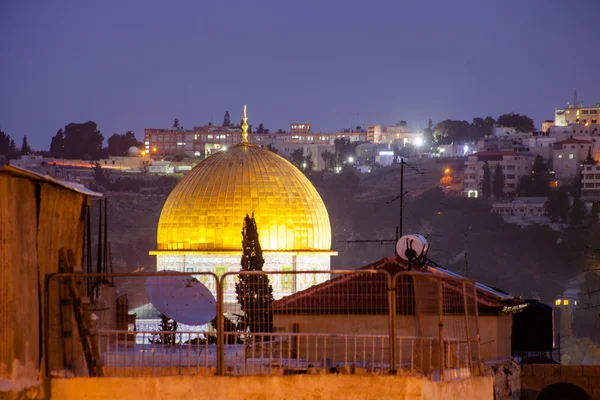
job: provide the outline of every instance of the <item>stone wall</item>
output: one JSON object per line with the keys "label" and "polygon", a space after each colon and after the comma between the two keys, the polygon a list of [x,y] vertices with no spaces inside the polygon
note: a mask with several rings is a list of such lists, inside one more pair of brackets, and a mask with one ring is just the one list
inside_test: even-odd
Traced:
{"label": "stone wall", "polygon": [[318,399],[381,399],[385,398],[403,400],[430,399],[461,400],[470,399],[493,400],[492,377],[481,377],[445,382],[434,382],[416,377],[398,376],[305,375],[280,377],[264,376],[226,377],[185,377],[111,378],[90,378],[56,379],[52,381],[52,399],[69,400],[73,399],[98,400],[103,399],[126,400],[130,399],[141,400],[192,398],[227,399],[284,399],[289,400],[313,398]]}
{"label": "stone wall", "polygon": [[535,400],[544,387],[560,382],[567,382],[575,385],[586,391],[592,400],[600,400],[600,365],[570,365],[548,364],[532,364],[521,366],[521,400]]}

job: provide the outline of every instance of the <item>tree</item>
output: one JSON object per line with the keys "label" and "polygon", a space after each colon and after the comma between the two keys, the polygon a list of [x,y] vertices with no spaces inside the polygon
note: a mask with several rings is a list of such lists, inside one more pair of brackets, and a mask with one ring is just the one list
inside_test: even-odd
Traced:
{"label": "tree", "polygon": [[523,115],[512,113],[507,113],[509,114],[504,114],[498,117],[497,124],[504,127],[513,127],[519,132],[534,132],[534,125],[533,120],[525,115]]}
{"label": "tree", "polygon": [[[235,284],[237,299],[243,313],[242,326],[244,331],[248,330],[251,332],[273,332],[273,316],[271,308],[273,301],[273,291],[266,274],[248,275],[250,274],[240,274],[238,282]],[[242,242],[243,254],[241,260],[241,267],[242,271],[263,271],[264,259],[262,253],[257,226],[253,213],[251,218],[247,214],[245,218],[242,233]]]}
{"label": "tree", "polygon": [[263,123],[260,123],[257,128],[256,133],[265,133],[265,129]]}
{"label": "tree", "polygon": [[321,153],[321,158],[323,159],[324,163],[324,170],[325,170],[329,171],[334,169],[336,162],[335,154],[334,153],[329,151],[330,150],[326,150]]}
{"label": "tree", "polygon": [[483,170],[483,178],[481,182],[480,181],[480,186],[482,190],[482,193],[483,197],[488,198],[492,195],[492,191],[491,172],[488,164],[486,160],[484,163]]}
{"label": "tree", "polygon": [[565,187],[559,187],[558,189],[550,191],[546,205],[547,212],[550,216],[552,221],[556,222],[559,221],[566,224],[569,214],[570,206],[569,202],[568,191]]}
{"label": "tree", "polygon": [[439,145],[442,144],[450,144],[457,141],[465,140],[469,138],[469,131],[470,125],[467,121],[449,120],[444,120],[436,125],[433,131],[434,142]]}
{"label": "tree", "polygon": [[177,130],[181,129],[180,128],[180,123],[178,118],[175,118],[173,122],[173,128],[175,128]]}
{"label": "tree", "polygon": [[103,144],[104,138],[102,134],[98,129],[96,123],[92,121],[84,123],[71,123],[64,127],[64,129],[59,130],[52,140],[50,147],[50,152],[56,157],[71,159],[96,160],[102,157],[103,153]]}
{"label": "tree", "polygon": [[97,185],[104,185],[106,182],[106,177],[102,168],[100,164],[96,162],[95,164],[94,171],[94,180]]}
{"label": "tree", "polygon": [[268,150],[276,154],[278,154],[278,152],[277,148],[276,148],[271,144],[269,144],[266,146],[267,150]]}
{"label": "tree", "polygon": [[588,222],[588,226],[591,228],[597,227],[599,222],[600,209],[599,204],[598,202],[593,202]]}
{"label": "tree", "polygon": [[341,137],[334,140],[336,166],[340,166],[345,164],[350,157],[356,159],[356,153],[355,151],[357,143],[351,143],[349,138],[345,137]]}
{"label": "tree", "polygon": [[433,132],[433,124],[431,119],[429,119],[427,128],[423,129],[423,135],[426,143],[430,144],[433,143],[434,139]]}
{"label": "tree", "polygon": [[500,164],[498,163],[496,166],[494,174],[493,185],[493,193],[494,197],[498,198],[502,198],[504,195],[504,191],[505,181],[503,172]]}
{"label": "tree", "polygon": [[108,152],[110,156],[123,156],[128,155],[129,148],[134,147],[140,148],[143,144],[135,138],[135,134],[131,131],[127,131],[126,133],[122,134],[113,134],[108,140]]}
{"label": "tree", "polygon": [[588,149],[588,153],[586,158],[584,159],[583,164],[590,165],[595,165],[598,163],[592,155],[591,149],[591,145]]}
{"label": "tree", "polygon": [[4,155],[7,156],[10,154],[11,148],[11,139],[10,135],[7,134],[1,130],[0,131],[0,155]]}
{"label": "tree", "polygon": [[26,155],[30,154],[32,150],[31,149],[28,143],[27,137],[26,134],[23,138],[21,149],[21,153],[22,155]]}
{"label": "tree", "polygon": [[469,131],[469,138],[472,140],[478,139],[487,136],[491,135],[493,132],[493,128],[495,121],[493,118],[488,116],[484,119],[479,117],[477,117],[472,120],[471,127]]}
{"label": "tree", "polygon": [[548,196],[550,190],[549,186],[548,167],[541,156],[537,155],[533,164],[531,176],[527,175],[521,178],[517,187],[517,192],[520,197],[541,197]]}
{"label": "tree", "polygon": [[305,175],[309,175],[313,171],[314,167],[314,163],[310,154],[304,155],[304,148],[299,148],[294,150],[291,154],[289,159],[292,164],[302,171]]}
{"label": "tree", "polygon": [[63,129],[61,127],[52,138],[49,151],[52,156],[56,158],[64,158],[64,139],[65,141]]}
{"label": "tree", "polygon": [[583,208],[583,204],[580,197],[578,196],[574,196],[572,205],[571,206],[571,218],[570,223],[573,225],[581,225],[583,221],[583,216],[584,212]]}
{"label": "tree", "polygon": [[231,124],[230,115],[228,111],[226,111],[224,115],[223,123],[222,126],[227,127],[229,127]]}

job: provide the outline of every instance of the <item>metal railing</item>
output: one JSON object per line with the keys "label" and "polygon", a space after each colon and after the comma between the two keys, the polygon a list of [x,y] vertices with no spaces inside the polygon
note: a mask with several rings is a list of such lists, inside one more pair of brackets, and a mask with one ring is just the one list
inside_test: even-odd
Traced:
{"label": "metal railing", "polygon": [[179,273],[86,274],[74,273],[49,275],[46,280],[44,327],[46,369],[51,376],[119,376],[299,374],[318,373],[394,374],[404,372],[419,374],[433,380],[466,377],[482,372],[476,285],[472,280],[412,271],[391,274],[382,269],[367,270],[228,272],[220,276],[207,272],[189,272],[182,275],[194,277],[211,290],[216,300],[211,306],[215,318],[201,326],[187,326],[172,320],[153,307],[145,291],[146,278],[153,277],[183,276]]}

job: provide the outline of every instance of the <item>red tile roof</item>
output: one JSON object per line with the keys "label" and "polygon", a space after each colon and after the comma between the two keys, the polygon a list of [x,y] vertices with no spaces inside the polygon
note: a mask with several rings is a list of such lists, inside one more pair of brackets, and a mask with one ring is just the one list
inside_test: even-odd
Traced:
{"label": "red tile roof", "polygon": [[[418,270],[408,271],[407,263],[398,256],[383,259],[359,269],[357,273],[339,275],[327,281],[273,302],[273,312],[278,313],[360,314],[380,314],[388,312],[387,274],[376,271],[386,271],[392,276],[400,272],[407,272],[396,277],[396,306],[398,314],[413,314],[415,306],[415,290],[420,291],[419,297],[425,300],[434,299],[430,304],[433,312],[437,312],[437,276],[449,278],[458,276],[432,263]],[[508,295],[482,285],[477,285],[478,306],[480,313],[495,314],[504,307],[518,305],[524,303],[522,299]],[[463,310],[462,284],[459,280],[443,279],[444,311],[449,313]],[[467,294],[472,300],[472,289]]]}

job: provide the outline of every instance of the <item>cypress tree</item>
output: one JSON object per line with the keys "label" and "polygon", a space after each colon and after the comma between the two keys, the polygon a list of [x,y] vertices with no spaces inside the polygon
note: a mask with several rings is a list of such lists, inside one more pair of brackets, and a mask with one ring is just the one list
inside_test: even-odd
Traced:
{"label": "cypress tree", "polygon": [[[239,279],[235,286],[236,288],[237,300],[241,307],[243,313],[242,330],[248,330],[251,332],[273,332],[273,317],[271,307],[273,300],[273,291],[266,274],[252,275],[240,274]],[[251,218],[247,214],[244,220],[242,235],[242,239],[243,253],[241,261],[241,265],[242,271],[263,271],[264,261],[256,223],[253,213]]]}
{"label": "cypress tree", "polygon": [[231,124],[230,115],[228,111],[226,111],[224,117],[222,126],[227,127],[229,127]]}
{"label": "cypress tree", "polygon": [[480,186],[482,190],[482,193],[483,197],[488,198],[490,197],[492,193],[491,176],[491,172],[488,163],[486,162],[488,161],[484,162],[483,171],[483,178],[481,182],[480,181]]}
{"label": "cypress tree", "polygon": [[30,152],[31,154],[31,149],[29,145],[28,144],[28,140],[26,135],[23,137],[21,149],[21,154],[24,155],[28,155]]}
{"label": "cypress tree", "polygon": [[495,169],[493,183],[493,193],[494,197],[498,198],[502,198],[504,195],[504,191],[505,181],[503,172],[501,168],[500,164],[497,164]]}

